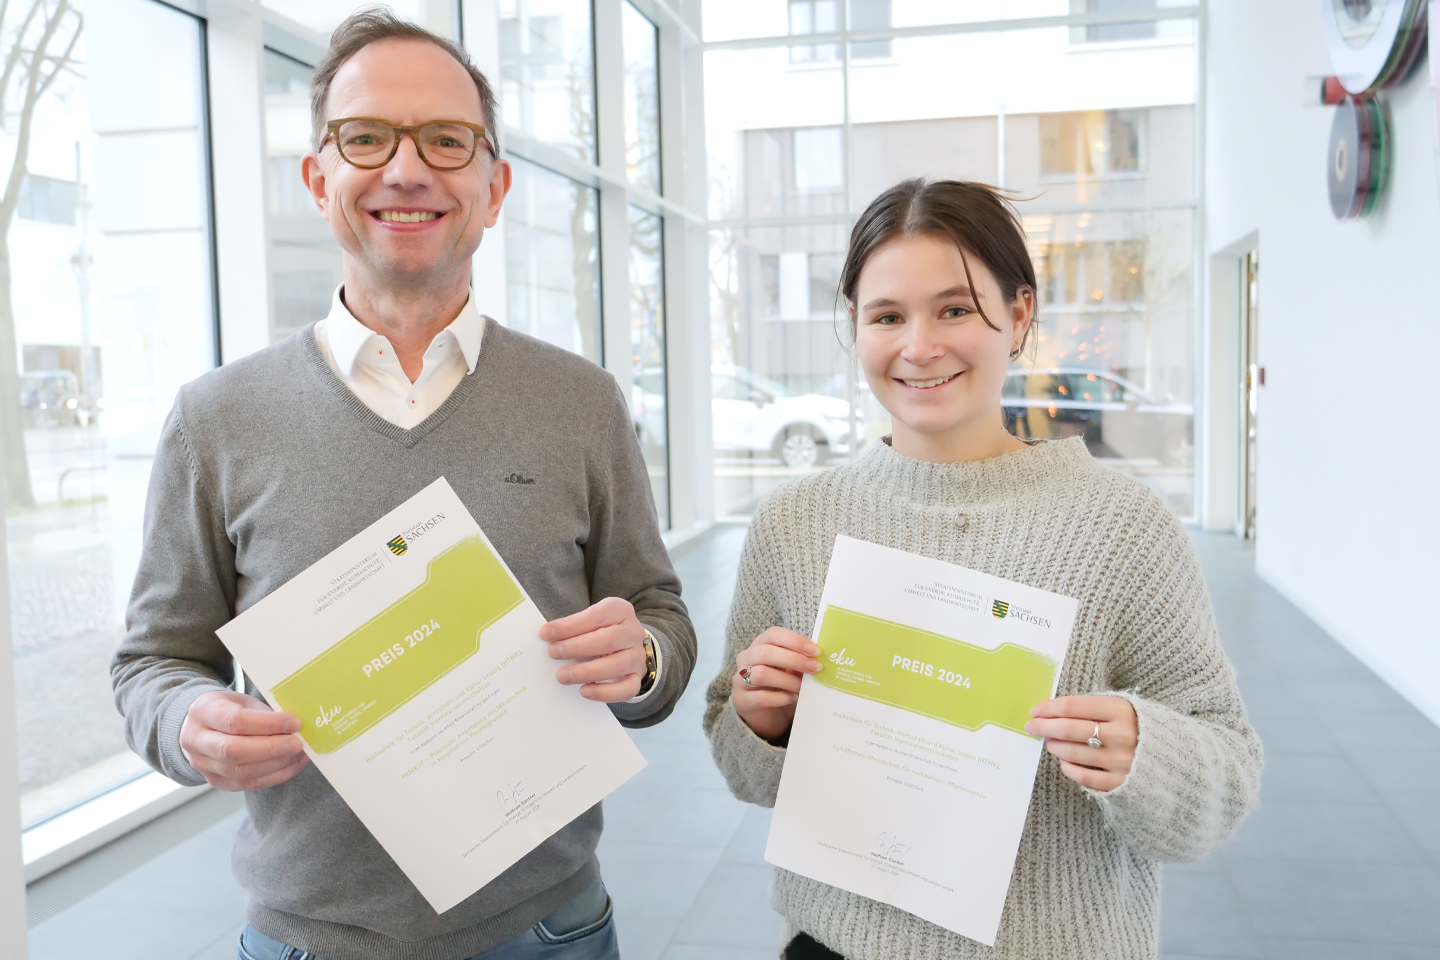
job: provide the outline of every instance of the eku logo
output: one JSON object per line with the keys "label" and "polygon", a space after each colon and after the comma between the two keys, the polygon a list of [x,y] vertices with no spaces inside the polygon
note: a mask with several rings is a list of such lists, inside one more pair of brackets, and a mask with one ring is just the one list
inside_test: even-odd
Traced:
{"label": "eku logo", "polygon": [[398,536],[386,543],[388,547],[394,555],[400,556],[406,553],[408,549],[408,545],[403,536]]}
{"label": "eku logo", "polygon": [[1009,603],[998,599],[993,602],[992,609],[992,613],[995,618],[1003,620],[1008,615]]}

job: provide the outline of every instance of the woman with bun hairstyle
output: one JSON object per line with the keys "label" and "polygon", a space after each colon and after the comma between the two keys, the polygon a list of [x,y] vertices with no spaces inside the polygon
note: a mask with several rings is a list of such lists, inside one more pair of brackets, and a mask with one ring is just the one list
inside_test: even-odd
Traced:
{"label": "woman with bun hairstyle", "polygon": [[970,182],[908,180],[878,196],[854,226],[841,283],[856,354],[874,396],[892,416],[893,434],[856,462],[802,478],[778,489],[756,511],[745,544],[728,625],[726,662],[710,687],[704,723],[718,765],[737,798],[773,807],[802,676],[819,670],[818,648],[810,639],[835,537],[842,534],[960,565],[1078,600],[1078,611],[1055,699],[1036,705],[1026,730],[1046,743],[994,949],[887,905],[778,869],[770,902],[788,921],[783,954],[787,959],[928,960],[980,957],[1010,960],[1125,960],[1157,957],[1160,862],[1201,860],[1230,836],[1256,801],[1262,756],[1219,639],[1201,570],[1183,526],[1148,487],[1091,459],[1082,438],[1024,443],[1005,430],[1000,399],[1010,361],[1019,356],[1036,317],[1036,280],[1018,215],[994,189]]}

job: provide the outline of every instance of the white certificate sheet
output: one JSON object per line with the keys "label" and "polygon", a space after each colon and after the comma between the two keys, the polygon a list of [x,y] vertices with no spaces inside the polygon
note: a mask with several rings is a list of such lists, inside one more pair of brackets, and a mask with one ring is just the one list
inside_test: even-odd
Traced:
{"label": "white certificate sheet", "polygon": [[1032,706],[1053,696],[1076,614],[1077,601],[1003,579],[841,535],[837,539],[812,637],[821,648],[822,671],[803,679],[765,855],[779,867],[901,909],[993,947],[1028,808],[1043,744],[1022,730]]}
{"label": "white certificate sheet", "polygon": [[438,914],[461,902],[642,769],[645,760],[608,708],[555,681],[557,667],[538,633],[545,620],[447,482],[442,477],[220,629],[218,634],[272,706],[299,716],[307,754]]}

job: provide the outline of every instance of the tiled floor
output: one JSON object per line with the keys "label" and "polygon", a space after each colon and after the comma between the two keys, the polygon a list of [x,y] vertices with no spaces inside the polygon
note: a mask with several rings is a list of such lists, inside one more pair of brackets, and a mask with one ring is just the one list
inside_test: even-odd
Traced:
{"label": "tiled floor", "polygon": [[[1262,806],[1227,848],[1200,865],[1166,867],[1161,952],[1165,960],[1232,957],[1319,960],[1415,960],[1440,957],[1440,819],[1433,812],[1440,789],[1440,732],[1254,575],[1250,550],[1232,537],[1196,535],[1228,649],[1239,669],[1246,700],[1268,751]],[[782,922],[765,904],[769,870],[762,862],[768,812],[733,801],[711,763],[699,723],[705,685],[718,665],[724,619],[744,529],[731,526],[711,536],[677,563],[700,634],[701,658],[693,683],[670,721],[634,735],[651,765],[606,803],[606,828],[599,854],[615,903],[625,960],[759,960],[774,957]],[[31,930],[33,960],[230,960],[242,915],[242,894],[230,876],[228,849],[237,819],[231,817]]]}

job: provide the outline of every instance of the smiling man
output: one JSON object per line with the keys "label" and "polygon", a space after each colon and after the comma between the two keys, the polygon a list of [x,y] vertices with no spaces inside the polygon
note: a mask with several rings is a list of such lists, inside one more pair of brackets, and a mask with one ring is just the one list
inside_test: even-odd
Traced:
{"label": "smiling man", "polygon": [[610,906],[594,853],[602,825],[598,804],[453,910],[437,915],[302,752],[298,719],[234,689],[234,664],[214,631],[438,477],[446,477],[550,622],[543,629],[559,682],[610,706],[622,723],[641,727],[666,718],[683,691],[694,663],[695,640],[659,530],[649,481],[626,405],[610,375],[580,358],[503,328],[477,312],[474,297],[504,297],[503,290],[470,290],[471,258],[498,217],[512,174],[497,152],[494,93],[456,46],[384,12],[370,11],[342,23],[313,82],[314,153],[304,159],[303,178],[344,252],[344,278],[328,316],[288,340],[212,372],[181,390],[157,450],[146,513],[143,553],[112,678],[130,742],[157,770],[182,783],[245,791],[248,815],[237,836],[233,863],[249,899],[240,959],[429,960],[619,957]]}

